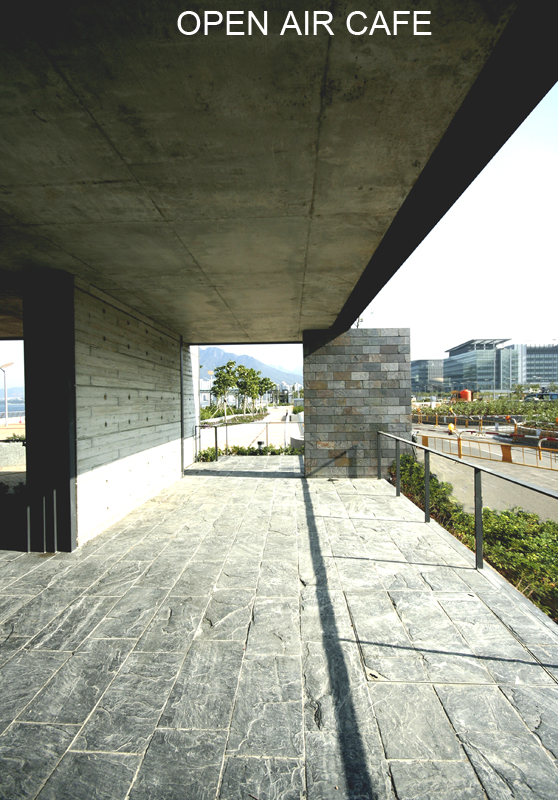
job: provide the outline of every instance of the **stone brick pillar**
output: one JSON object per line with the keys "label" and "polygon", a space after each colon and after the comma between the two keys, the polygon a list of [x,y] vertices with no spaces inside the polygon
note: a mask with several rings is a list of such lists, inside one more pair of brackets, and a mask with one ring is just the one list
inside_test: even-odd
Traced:
{"label": "stone brick pillar", "polygon": [[[305,473],[307,477],[377,477],[376,431],[380,430],[409,438],[411,430],[411,394],[410,329],[351,329],[313,352],[305,345],[304,368],[305,455]],[[387,465],[393,460],[395,449],[394,440],[382,439],[382,476],[386,476]]]}

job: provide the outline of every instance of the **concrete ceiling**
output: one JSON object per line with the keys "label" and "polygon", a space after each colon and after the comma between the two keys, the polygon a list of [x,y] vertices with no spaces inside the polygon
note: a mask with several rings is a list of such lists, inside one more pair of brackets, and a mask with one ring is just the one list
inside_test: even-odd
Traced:
{"label": "concrete ceiling", "polygon": [[[206,35],[182,36],[175,25],[181,4],[157,0],[127,4],[76,0],[63,15],[46,4],[41,18],[24,10],[3,25],[0,70],[0,269],[24,283],[27,268],[65,270],[101,288],[196,343],[301,341],[303,330],[348,326],[451,204],[498,148],[479,155],[460,178],[456,143],[446,156],[455,167],[456,179],[436,158],[455,117],[518,5],[504,0],[444,0],[429,2],[432,36],[415,36],[401,28],[398,36],[350,36],[343,21],[354,6],[347,3],[307,3],[304,8],[333,9],[335,36],[278,35],[291,3],[236,2],[234,9],[269,10],[269,35],[227,36],[223,25]],[[514,119],[499,131],[500,145],[548,89],[542,78]],[[414,221],[412,196],[419,218],[432,199],[433,214],[407,234],[398,213],[404,203]],[[384,246],[384,262],[375,267],[374,257],[390,226],[393,245]],[[8,335],[1,323],[18,304],[13,299],[0,307],[0,334]],[[390,0],[380,5],[389,21],[402,3]],[[461,143],[467,123],[476,124],[476,110],[465,116],[456,141]],[[228,9],[220,1],[186,7]],[[376,10],[360,4],[372,19]]]}

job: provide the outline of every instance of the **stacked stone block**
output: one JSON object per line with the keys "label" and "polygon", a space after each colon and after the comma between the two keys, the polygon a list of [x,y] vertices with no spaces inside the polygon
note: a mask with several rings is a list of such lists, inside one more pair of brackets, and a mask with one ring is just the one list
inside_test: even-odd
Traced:
{"label": "stacked stone block", "polygon": [[[304,356],[305,463],[306,477],[377,477],[377,431],[380,430],[410,439],[411,423],[410,329],[391,329],[351,329],[322,347]],[[382,476],[387,476],[387,466],[394,459],[395,441],[382,438]]]}

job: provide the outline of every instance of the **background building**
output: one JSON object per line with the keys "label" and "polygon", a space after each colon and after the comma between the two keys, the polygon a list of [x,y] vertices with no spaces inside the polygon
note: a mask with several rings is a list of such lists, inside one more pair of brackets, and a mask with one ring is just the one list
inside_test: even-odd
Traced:
{"label": "background building", "polygon": [[545,386],[558,383],[558,343],[550,344],[523,344],[515,345],[518,355],[518,384],[538,384]]}
{"label": "background building", "polygon": [[421,359],[412,361],[411,368],[411,385],[413,393],[422,392],[438,392],[442,390],[443,386],[443,359]]}
{"label": "background building", "polygon": [[516,344],[501,346],[510,339],[472,339],[448,350],[448,357],[442,360],[424,359],[412,361],[412,388],[414,392],[435,392],[437,387],[446,391],[468,389],[475,391],[512,391],[517,384],[546,386],[558,384],[558,343],[536,345],[524,344]]}

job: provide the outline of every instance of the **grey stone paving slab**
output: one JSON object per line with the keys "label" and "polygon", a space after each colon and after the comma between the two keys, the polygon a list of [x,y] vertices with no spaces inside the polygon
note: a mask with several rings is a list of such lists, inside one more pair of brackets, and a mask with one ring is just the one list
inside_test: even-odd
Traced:
{"label": "grey stone paving slab", "polygon": [[534,733],[554,759],[558,759],[558,686],[549,688],[533,687],[516,687],[506,686],[501,689],[524,721],[530,731]]}
{"label": "grey stone paving slab", "polygon": [[328,638],[354,640],[355,634],[348,611],[344,594],[340,591],[309,586],[301,589],[300,596],[301,626],[301,636],[303,641],[321,641]]}
{"label": "grey stone paving slab", "polygon": [[444,653],[471,654],[471,649],[459,631],[449,618],[437,601],[434,594],[422,593],[414,591],[396,591],[390,590],[389,594],[399,616],[411,640],[416,647],[425,647],[429,650],[440,651]]}
{"label": "grey stone paving slab", "polygon": [[2,667],[0,686],[0,733],[14,720],[61,666],[67,661],[70,653],[43,653],[24,651],[15,656]]}
{"label": "grey stone paving slab", "polygon": [[192,731],[169,729],[160,729],[155,731],[129,796],[130,800],[201,800],[214,800],[219,781],[226,739],[226,731]]}
{"label": "grey stone paving slab", "polygon": [[108,550],[102,549],[106,551],[102,555],[94,554],[84,560],[80,561],[73,565],[53,582],[54,588],[61,588],[80,587],[84,589],[89,587],[108,571],[111,565]]}
{"label": "grey stone paving slab", "polygon": [[124,800],[139,765],[140,757],[136,755],[122,754],[81,753],[67,752],[53,773],[38,796],[42,800],[78,800],[91,797],[93,786],[95,800]]}
{"label": "grey stone paving slab", "polygon": [[[483,575],[472,569],[472,555],[434,522],[426,526],[417,512],[387,484],[373,480],[305,481],[284,476],[298,460],[292,457],[230,458],[225,463],[199,465],[182,480],[73,554],[0,556],[0,721],[0,745],[17,754],[6,773],[12,795],[83,799],[92,796],[126,800],[254,797],[334,799],[478,798],[556,798],[558,629],[488,568]],[[377,517],[334,516],[353,502],[357,514],[367,509]]]}
{"label": "grey stone paving slab", "polygon": [[51,724],[46,725],[14,723],[0,738],[0,800],[26,800],[36,795],[70,745],[78,729],[76,726]]}
{"label": "grey stone paving slab", "polygon": [[252,591],[241,589],[224,589],[214,591],[201,621],[200,627],[195,635],[200,638],[210,639],[233,640],[246,641],[247,631],[251,618],[254,595]]}
{"label": "grey stone paving slab", "polygon": [[0,639],[0,668],[11,659],[19,651],[28,643],[30,637],[18,636],[8,633],[4,638]]}
{"label": "grey stone paving slab", "polygon": [[459,743],[448,721],[441,704],[432,688],[428,685],[376,683],[368,686],[387,759],[423,759],[440,761],[447,760],[461,760],[463,756]]}
{"label": "grey stone paving slab", "polygon": [[137,638],[141,636],[152,619],[157,610],[167,596],[167,589],[157,588],[146,588],[142,586],[137,586],[131,588],[111,609],[90,636],[97,639],[114,638]]}
{"label": "grey stone paving slab", "polygon": [[43,628],[72,603],[81,593],[81,589],[67,590],[57,590],[50,588],[44,590],[21,605],[19,609],[5,620],[0,627],[0,637],[13,632],[15,635],[31,637]]}
{"label": "grey stone paving slab", "polygon": [[263,597],[258,596],[255,602],[246,648],[246,652],[250,655],[256,654],[263,655],[301,655],[299,597],[293,598]]}
{"label": "grey stone paving slab", "polygon": [[94,629],[115,604],[118,597],[92,597],[81,595],[47,625],[30,643],[30,647],[39,649],[72,651],[76,649]]}
{"label": "grey stone paving slab", "polygon": [[182,659],[178,654],[159,654],[155,660],[147,653],[133,653],[128,659],[85,724],[71,749],[81,751],[108,751],[134,753],[141,753],[147,745],[176,678]]}
{"label": "grey stone paving slab", "polygon": [[511,797],[552,799],[556,797],[556,788],[558,784],[558,769],[555,763],[547,754],[497,687],[478,687],[438,686],[436,690],[475,770],[489,798]]}
{"label": "grey stone paving slab", "polygon": [[368,593],[380,590],[383,590],[384,586],[372,560],[367,556],[335,555],[334,560],[339,576],[342,585],[345,590],[350,590],[354,591],[360,589]]}
{"label": "grey stone paving slab", "polygon": [[349,735],[342,737],[334,733],[318,731],[306,733],[306,771],[308,800],[395,800],[387,764],[382,749],[377,746],[375,736],[371,740],[354,729]]}
{"label": "grey stone paving slab", "polygon": [[467,592],[468,586],[452,568],[444,566],[432,567],[424,567],[418,569],[419,574],[427,586],[434,592]]}
{"label": "grey stone paving slab", "polygon": [[358,639],[365,662],[368,668],[375,669],[373,665],[376,659],[384,657],[393,658],[416,657],[416,652],[405,628],[396,612],[387,592],[375,592],[368,595],[358,591],[346,591],[345,596],[350,612],[355,634]]}
{"label": "grey stone paving slab", "polygon": [[30,600],[31,600],[34,595],[30,595],[14,593],[13,595],[0,595],[0,622],[2,622],[16,612],[19,608]]}
{"label": "grey stone paving slab", "polygon": [[441,800],[445,798],[459,800],[485,800],[486,795],[470,763],[466,762],[414,761],[393,761],[389,764],[398,800]]}
{"label": "grey stone paving slab", "polygon": [[342,591],[342,585],[339,576],[336,563],[333,556],[309,554],[303,551],[300,555],[298,568],[299,578],[299,582],[302,587],[315,587],[325,591],[329,590],[338,591]]}
{"label": "grey stone paving slab", "polygon": [[376,736],[376,746],[380,746],[378,730],[360,661],[359,651],[356,643],[327,641],[327,642],[306,642],[303,647],[302,667],[304,694],[305,728],[310,731],[338,732],[341,737],[346,738],[351,736],[356,729],[361,735]]}
{"label": "grey stone paving slab", "polygon": [[167,549],[159,557],[154,560],[148,568],[142,575],[138,583],[142,587],[152,587],[162,589],[171,589],[175,584],[187,564],[189,559],[185,558],[185,554],[178,558],[176,554],[172,553]]}
{"label": "grey stone paving slab", "polygon": [[149,562],[141,561],[121,560],[93,585],[87,589],[87,594],[91,596],[122,597],[132,587],[149,566]]}
{"label": "grey stone paving slab", "polygon": [[61,560],[56,556],[39,565],[37,568],[11,583],[9,590],[15,594],[28,592],[32,594],[36,594],[43,589],[51,585],[63,576],[70,567],[68,562]]}
{"label": "grey stone paving slab", "polygon": [[172,596],[166,598],[165,602],[161,605],[136,646],[136,650],[153,653],[176,652],[185,653],[188,648],[199,625],[208,600],[206,596]]}
{"label": "grey stone paving slab", "polygon": [[237,688],[244,649],[242,642],[228,641],[205,641],[194,643],[189,651],[167,702],[159,723],[160,727],[190,729],[228,729]]}
{"label": "grey stone paving slab", "polygon": [[228,558],[223,567],[216,584],[216,589],[228,589],[241,588],[248,589],[255,593],[260,574],[260,559],[254,560],[248,556],[247,559],[236,559],[232,560]]}
{"label": "grey stone paving slab", "polygon": [[531,646],[530,651],[532,654],[553,678],[558,682],[558,646]]}
{"label": "grey stone paving slab", "polygon": [[304,762],[300,760],[273,758],[257,758],[226,757],[225,762],[223,777],[218,797],[222,800],[244,800],[255,797],[270,800],[303,800],[306,796]]}
{"label": "grey stone paving slab", "polygon": [[83,723],[118,672],[135,644],[135,640],[88,640],[82,649],[71,655],[54,676],[18,717],[20,721],[74,724]]}
{"label": "grey stone paving slab", "polygon": [[386,590],[393,591],[409,589],[419,591],[428,589],[428,587],[412,565],[405,563],[399,563],[375,559],[376,570]]}
{"label": "grey stone paving slab", "polygon": [[512,603],[500,594],[494,591],[486,590],[480,595],[494,613],[518,639],[528,646],[535,645],[558,645],[558,633],[550,631],[547,626],[543,624],[537,619],[535,611],[528,612]]}
{"label": "grey stone paving slab", "polygon": [[[298,597],[300,585],[297,565],[287,561],[271,560],[267,560],[262,564],[257,589],[258,595],[264,597],[277,596],[288,597]],[[296,550],[296,542],[294,546]]]}
{"label": "grey stone paving slab", "polygon": [[229,755],[248,755],[260,757],[279,757],[300,758],[303,753],[302,691],[300,658],[280,656],[254,656],[244,660],[231,725],[227,751]]}
{"label": "grey stone paving slab", "polygon": [[408,683],[421,683],[430,681],[425,662],[421,654],[417,652],[416,655],[400,653],[399,657],[376,655],[367,651],[365,647],[361,646],[367,679],[371,681],[392,681]]}
{"label": "grey stone paving slab", "polygon": [[[215,584],[223,567],[224,557],[223,558],[210,561],[201,562],[190,562],[186,567],[174,585],[172,590],[174,595],[206,595],[211,591]],[[219,556],[215,552],[214,557]]]}

